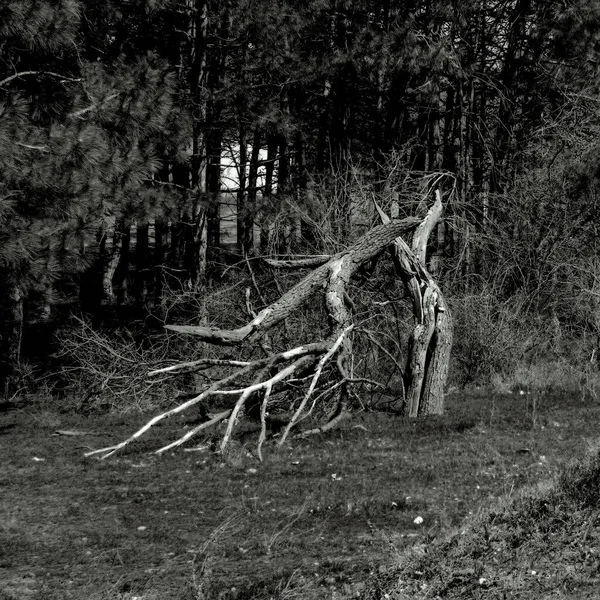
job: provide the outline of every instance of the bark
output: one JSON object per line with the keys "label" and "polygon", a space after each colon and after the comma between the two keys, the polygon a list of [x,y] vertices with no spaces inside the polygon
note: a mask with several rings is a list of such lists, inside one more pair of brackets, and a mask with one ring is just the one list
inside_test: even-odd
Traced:
{"label": "bark", "polygon": [[[441,216],[443,208],[439,191],[437,199],[420,225],[416,229],[413,237],[412,250],[400,237],[395,240],[391,249],[393,261],[397,272],[404,283],[412,300],[415,324],[409,343],[409,355],[405,373],[406,411],[410,417],[429,414],[441,414],[443,410],[443,390],[448,373],[452,336],[452,324],[450,311],[439,288],[425,268],[426,247],[429,236]],[[380,216],[384,222],[390,219],[379,209]]]}
{"label": "bark", "polygon": [[25,308],[26,292],[13,272],[10,274],[0,273],[4,275],[0,289],[0,393],[5,394],[7,398],[15,392],[22,384],[19,380],[19,376],[23,330],[25,322]]}
{"label": "bark", "polygon": [[[207,246],[212,250],[213,255],[217,253],[221,242],[220,196],[221,184],[222,133],[218,130],[212,132],[208,139],[207,148],[207,156],[208,160],[207,169],[207,192],[208,196],[207,221]],[[213,116],[214,120],[218,117]]]}
{"label": "bark", "polygon": [[435,308],[435,325],[428,352],[427,371],[418,409],[418,414],[443,414],[443,408],[444,389],[448,374],[453,336],[451,313],[441,292],[436,297],[437,304]]}
{"label": "bark", "polygon": [[312,268],[321,266],[331,259],[330,255],[315,255],[308,257],[304,257],[293,259],[263,259],[267,264],[273,268],[286,269]]}
{"label": "bark", "polygon": [[198,289],[203,285],[206,271],[206,256],[208,243],[207,236],[207,215],[200,198],[206,197],[207,187],[207,159],[206,127],[207,113],[207,100],[205,92],[207,68],[208,0],[196,0],[194,4],[194,17],[191,31],[194,42],[192,60],[188,76],[188,81],[194,107],[193,136],[193,148],[191,182],[192,188],[196,191],[191,209],[192,243],[190,280],[194,289]]}
{"label": "bark", "polygon": [[12,367],[17,367],[20,362],[21,347],[24,322],[24,304],[25,294],[19,285],[15,282],[11,282],[9,287],[8,302],[8,308],[7,347],[7,362]]}
{"label": "bark", "polygon": [[249,208],[247,202],[247,179],[248,157],[246,134],[246,128],[243,123],[240,127],[238,140],[239,148],[239,155],[237,163],[237,167],[239,183],[239,188],[237,192],[236,230],[237,232],[237,244],[240,251],[243,255],[249,240],[249,234],[247,230],[247,224]]}
{"label": "bark", "polygon": [[210,54],[207,58],[207,86],[209,91],[207,103],[206,118],[206,156],[207,160],[206,175],[206,181],[208,201],[207,216],[207,248],[216,261],[219,261],[219,249],[221,241],[220,197],[221,185],[221,159],[223,151],[223,113],[225,106],[225,101],[219,95],[212,92],[221,88],[223,80],[227,72],[226,62],[228,58],[227,41],[230,37],[231,21],[230,11],[225,9],[222,16],[216,43],[212,45]]}
{"label": "bark", "polygon": [[[120,261],[123,236],[125,225],[121,220],[118,220],[112,233],[112,247],[110,252],[105,250],[102,254],[103,261],[102,264],[102,279],[103,301],[110,305],[114,304],[116,299],[113,289],[113,284],[118,265]],[[104,240],[104,250],[106,247],[106,238],[112,232],[107,228],[103,234]]]}
{"label": "bark", "polygon": [[145,304],[147,299],[148,286],[147,269],[148,271],[149,233],[149,227],[148,223],[137,224],[136,231],[135,262],[134,292],[136,303],[141,306]]}
{"label": "bark", "polygon": [[155,222],[154,268],[154,306],[161,306],[164,283],[164,276],[163,272],[167,255],[168,222],[163,218],[158,218]]}
{"label": "bark", "polygon": [[275,165],[277,154],[277,137],[270,133],[267,137],[267,160],[265,166],[265,182],[263,192],[263,199],[262,201],[266,208],[261,216],[260,229],[260,247],[261,253],[266,254],[271,244],[270,234],[271,220],[267,213],[271,210]]}
{"label": "bark", "polygon": [[260,129],[255,129],[253,136],[251,154],[249,163],[248,184],[246,203],[246,211],[244,225],[244,232],[245,236],[242,246],[242,251],[245,256],[253,253],[254,245],[254,226],[257,210],[258,175],[260,155],[260,149],[262,137]]}
{"label": "bark", "polygon": [[114,286],[117,290],[116,296],[117,304],[121,306],[126,304],[128,295],[128,284],[130,256],[130,229],[131,227],[129,222],[120,222],[119,231],[115,230],[115,245],[118,246],[118,251],[115,257],[117,263],[112,280]]}
{"label": "bark", "polygon": [[406,371],[406,392],[407,412],[410,417],[415,417],[422,413],[421,406],[421,395],[426,374],[428,350],[435,327],[435,303],[436,299],[434,293],[430,287],[426,287],[419,300],[422,304],[421,321],[416,323],[409,345],[409,359]]}

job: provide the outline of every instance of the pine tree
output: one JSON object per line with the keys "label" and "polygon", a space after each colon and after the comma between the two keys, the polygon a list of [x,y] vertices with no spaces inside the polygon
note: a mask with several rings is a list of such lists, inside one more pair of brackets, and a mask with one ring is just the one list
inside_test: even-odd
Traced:
{"label": "pine tree", "polygon": [[[173,195],[153,185],[153,178],[161,166],[160,154],[170,145],[178,146],[177,135],[182,126],[181,111],[174,109],[175,78],[164,61],[146,47],[130,56],[120,49],[117,57],[104,63],[105,49],[118,39],[110,30],[104,34],[104,46],[88,45],[94,32],[90,19],[80,19],[88,7],[74,2],[42,2],[34,1],[9,4],[3,11],[0,29],[1,66],[0,87],[0,276],[4,311],[1,353],[5,374],[18,363],[23,326],[34,318],[35,309],[47,315],[57,300],[55,282],[67,275],[81,272],[95,262],[107,222],[143,220],[166,212],[174,200]],[[95,277],[93,283],[101,287],[101,277]],[[139,9],[138,22],[147,13]],[[81,31],[83,21],[88,31]]]}

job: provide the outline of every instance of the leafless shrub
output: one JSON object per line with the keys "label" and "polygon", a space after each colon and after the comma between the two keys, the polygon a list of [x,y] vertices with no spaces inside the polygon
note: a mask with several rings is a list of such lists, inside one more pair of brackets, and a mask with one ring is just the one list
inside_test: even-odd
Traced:
{"label": "leafless shrub", "polygon": [[489,383],[491,375],[512,373],[524,362],[531,362],[533,357],[549,350],[553,344],[554,337],[550,329],[552,323],[537,318],[525,309],[528,299],[517,295],[503,301],[491,291],[484,290],[478,293],[452,297],[450,301],[455,319],[455,335],[453,351],[454,364],[453,375],[454,381],[461,384],[478,383]]}
{"label": "leafless shrub", "polygon": [[147,374],[150,369],[163,365],[169,350],[169,344],[163,339],[161,343],[149,344],[146,348],[138,343],[126,332],[109,334],[95,329],[84,319],[76,319],[77,326],[62,330],[57,335],[60,349],[58,356],[63,363],[61,378],[68,394],[73,397],[77,397],[79,408],[86,411],[105,410],[129,411],[133,410],[146,411],[157,407],[172,399],[174,392],[173,387],[164,379],[148,379]]}

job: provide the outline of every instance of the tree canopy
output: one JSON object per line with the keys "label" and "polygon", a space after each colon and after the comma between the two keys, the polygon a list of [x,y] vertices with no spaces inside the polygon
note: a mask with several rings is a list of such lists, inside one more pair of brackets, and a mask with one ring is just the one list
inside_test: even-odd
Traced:
{"label": "tree canopy", "polygon": [[[600,6],[596,1],[478,0],[461,1],[263,0],[137,0],[99,3],[88,0],[4,0],[0,5],[0,281],[2,313],[0,340],[4,376],[19,362],[24,328],[38,321],[60,318],[63,306],[94,316],[105,306],[133,306],[154,312],[169,285],[204,293],[219,277],[224,249],[246,257],[261,253],[336,253],[377,222],[371,199],[403,216],[419,214],[419,193],[427,192],[432,182],[446,195],[446,217],[430,242],[430,267],[453,290],[491,289],[501,300],[524,292],[533,308],[570,327],[576,317],[557,301],[596,287],[580,275],[594,262],[598,176],[598,30]],[[236,159],[238,188],[232,199],[222,192],[222,155],[228,149]],[[232,204],[236,248],[225,248],[228,226],[223,210]],[[595,310],[593,293],[582,305]]]}

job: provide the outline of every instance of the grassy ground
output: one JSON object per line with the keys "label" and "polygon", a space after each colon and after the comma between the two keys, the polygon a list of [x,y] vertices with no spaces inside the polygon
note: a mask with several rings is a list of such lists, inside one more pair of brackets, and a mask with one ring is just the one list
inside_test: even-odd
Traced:
{"label": "grassy ground", "polygon": [[[278,452],[265,447],[265,462],[258,463],[249,437],[223,456],[204,449],[158,457],[148,452],[185,431],[186,421],[176,419],[154,429],[144,439],[105,461],[82,457],[86,449],[107,446],[124,438],[145,421],[139,416],[84,418],[23,406],[0,414],[0,599],[173,599],[314,598],[409,597],[432,590],[432,576],[414,565],[420,552],[437,561],[452,553],[460,562],[459,543],[448,541],[447,534],[471,515],[485,541],[492,526],[481,527],[486,518],[507,529],[528,532],[518,518],[493,516],[484,510],[500,498],[517,499],[522,488],[553,477],[567,460],[584,454],[598,439],[600,431],[600,404],[562,397],[496,396],[479,394],[449,396],[446,417],[409,422],[389,415],[362,413],[333,433],[291,443]],[[460,598],[495,597],[481,580],[498,581],[470,559],[450,588],[464,591]],[[405,585],[396,564],[413,547],[418,556],[408,559],[412,574]],[[599,541],[583,507],[577,517],[587,541]],[[553,513],[557,523],[575,510],[565,503],[567,513]],[[449,564],[450,580],[460,570]],[[540,567],[522,564],[530,573]]]}
{"label": "grassy ground", "polygon": [[427,545],[416,546],[408,550],[395,566],[372,577],[363,599],[408,600],[482,598],[493,600],[516,598],[531,600],[566,599],[579,600],[597,600],[600,596],[600,451],[596,450],[586,460],[567,466],[555,482],[523,490],[516,497],[498,502],[475,518],[466,520],[458,530]]}

